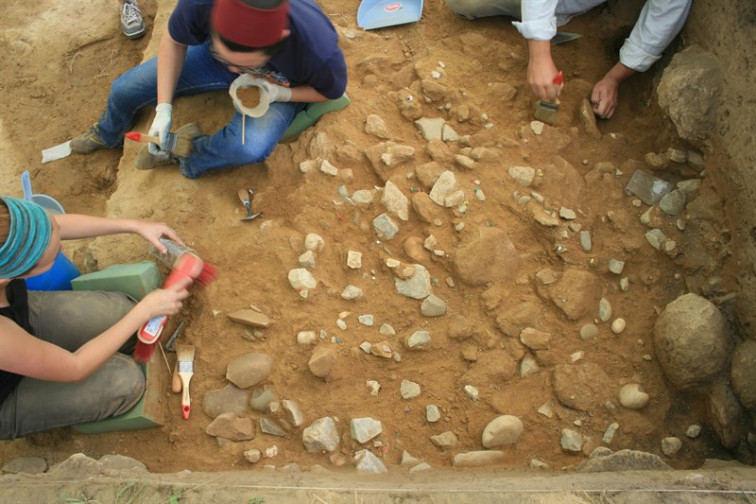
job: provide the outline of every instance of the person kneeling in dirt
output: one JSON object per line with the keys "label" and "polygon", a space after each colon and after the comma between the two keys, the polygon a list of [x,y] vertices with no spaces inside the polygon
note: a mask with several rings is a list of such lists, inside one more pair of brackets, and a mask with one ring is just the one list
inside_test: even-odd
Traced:
{"label": "person kneeling in dirt", "polygon": [[[470,19],[500,15],[522,19],[513,24],[528,42],[529,57],[527,79],[534,94],[541,100],[554,103],[561,87],[553,85],[558,72],[551,55],[551,40],[557,33],[557,26],[563,25],[576,15],[584,13],[607,0],[446,0],[447,5],[456,13]],[[682,29],[690,9],[692,0],[648,0],[641,11],[639,18],[620,51],[619,60],[594,87],[590,97],[594,113],[601,118],[610,118],[616,109],[618,102],[618,90],[620,83],[637,72],[644,72],[661,57],[662,53]]]}
{"label": "person kneeling in dirt", "polygon": [[122,293],[94,291],[27,291],[25,279],[49,271],[61,249],[61,240],[83,238],[127,232],[139,234],[162,252],[165,248],[158,240],[162,235],[177,240],[177,234],[166,225],[136,220],[99,218],[82,215],[66,214],[52,217],[38,204],[10,197],[0,197],[0,439],[11,439],[44,430],[98,420],[128,412],[140,399],[145,389],[144,373],[131,357],[117,352],[133,352],[136,331],[154,316],[177,314],[188,294],[189,278],[168,289],[159,289],[149,294],[138,303]]}
{"label": "person kneeling in dirt", "polygon": [[259,118],[246,117],[244,124],[240,113],[236,113],[229,124],[211,136],[203,136],[196,125],[188,124],[176,131],[179,141],[183,135],[193,137],[191,153],[186,156],[171,156],[153,143],[136,158],[137,168],[144,169],[169,161],[178,162],[183,175],[193,179],[210,170],[261,162],[269,156],[294,118],[308,103],[321,102],[341,97],[346,89],[347,75],[345,59],[338,45],[338,36],[332,24],[313,0],[178,0],[161,40],[158,57],[142,64],[119,77],[112,86],[106,110],[90,131],[72,140],[71,151],[86,154],[103,147],[117,147],[122,145],[124,134],[134,122],[137,112],[144,106],[157,104],[155,117],[148,134],[160,137],[160,146],[164,149],[172,123],[172,102],[175,97],[228,88],[241,73],[251,74],[267,90],[271,101],[269,110]]}

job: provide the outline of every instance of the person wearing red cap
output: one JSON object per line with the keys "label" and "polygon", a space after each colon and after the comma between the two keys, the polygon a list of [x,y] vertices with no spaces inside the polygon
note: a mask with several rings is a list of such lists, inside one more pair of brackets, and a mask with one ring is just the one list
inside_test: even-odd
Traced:
{"label": "person wearing red cap", "polygon": [[[123,74],[112,85],[106,109],[96,124],[87,132],[72,139],[72,152],[87,154],[103,147],[115,148],[122,145],[124,133],[132,126],[139,110],[146,106],[156,106],[156,114],[148,134],[160,137],[160,146],[152,144],[137,156],[137,168],[146,169],[164,162],[178,162],[182,174],[193,179],[208,171],[261,162],[271,154],[294,117],[310,103],[340,98],[346,90],[347,72],[344,56],[338,45],[338,34],[328,18],[313,0],[178,0],[161,40],[158,56]],[[271,103],[268,111],[259,118],[247,117],[242,128],[242,114],[237,112],[226,126],[209,136],[202,135],[196,125],[190,124],[182,128],[194,137],[192,151],[188,156],[178,157],[161,149],[171,129],[174,98],[214,90],[227,89],[240,74],[249,74],[266,87]]]}

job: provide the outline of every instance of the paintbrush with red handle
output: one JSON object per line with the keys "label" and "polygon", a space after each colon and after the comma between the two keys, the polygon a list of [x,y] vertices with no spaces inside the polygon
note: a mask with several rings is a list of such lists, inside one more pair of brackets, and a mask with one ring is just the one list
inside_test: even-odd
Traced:
{"label": "paintbrush with red handle", "polygon": [[[175,133],[168,133],[165,145],[160,149],[183,157],[190,155],[192,148],[192,135],[187,132],[183,133],[180,131]],[[153,143],[159,146],[161,145],[160,138],[135,131],[125,133],[125,137],[133,141],[140,143]]]}
{"label": "paintbrush with red handle", "polygon": [[[164,284],[164,288],[170,287],[182,279],[188,277],[204,286],[209,285],[218,276],[215,267],[205,262],[193,253],[187,252],[178,257],[172,270]],[[137,335],[137,342],[133,356],[135,361],[145,363],[150,360],[156,348],[164,327],[168,320],[168,315],[162,315],[151,319],[142,326]]]}

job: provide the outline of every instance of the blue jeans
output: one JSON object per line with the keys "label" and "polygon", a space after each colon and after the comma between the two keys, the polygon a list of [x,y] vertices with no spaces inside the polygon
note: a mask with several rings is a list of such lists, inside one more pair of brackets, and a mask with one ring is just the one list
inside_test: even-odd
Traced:
{"label": "blue jeans", "polygon": [[[181,174],[194,179],[207,171],[262,162],[271,154],[297,113],[305,107],[305,103],[277,103],[272,104],[267,113],[259,118],[246,117],[244,144],[241,139],[242,125],[242,115],[237,112],[230,123],[212,135],[195,137],[192,152],[189,156],[180,158]],[[139,110],[146,106],[155,106],[157,93],[157,58],[153,58],[123,74],[113,82],[106,109],[98,121],[99,134],[107,147],[120,147],[123,142],[123,136],[133,124]],[[205,45],[188,47],[186,59],[175,90],[175,97],[186,96],[214,90],[228,89],[232,81],[238,76],[213,58]]]}

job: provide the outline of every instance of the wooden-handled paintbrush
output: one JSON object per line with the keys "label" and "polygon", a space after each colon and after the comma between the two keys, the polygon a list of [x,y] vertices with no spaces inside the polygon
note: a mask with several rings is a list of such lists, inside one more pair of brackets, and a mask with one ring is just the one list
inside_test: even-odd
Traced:
{"label": "wooden-handled paintbrush", "polygon": [[[164,147],[161,147],[162,150],[172,153],[178,156],[185,157],[190,154],[193,146],[192,141],[194,136],[189,132],[177,132],[173,133],[168,133]],[[133,141],[140,143],[153,143],[159,146],[161,145],[159,137],[149,135],[135,131],[125,133],[125,137]]]}
{"label": "wooden-handled paintbrush", "polygon": [[178,375],[181,381],[182,391],[181,407],[183,418],[188,419],[190,414],[191,406],[191,400],[189,390],[189,384],[193,375],[194,365],[195,348],[193,345],[181,344],[176,344]]}

